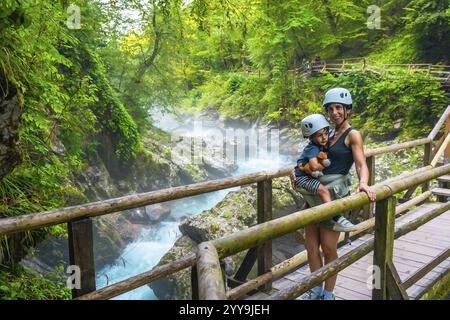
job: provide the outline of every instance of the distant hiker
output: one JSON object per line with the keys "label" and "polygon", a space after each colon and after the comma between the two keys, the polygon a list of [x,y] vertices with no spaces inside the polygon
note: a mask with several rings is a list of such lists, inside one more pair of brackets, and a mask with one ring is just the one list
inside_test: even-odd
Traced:
{"label": "distant hiker", "polygon": [[315,76],[319,74],[322,68],[322,62],[319,54],[317,54],[311,64],[311,72],[312,76]]}
{"label": "distant hiker", "polygon": [[310,68],[310,64],[309,61],[304,59],[302,65],[303,73],[307,73],[308,72]]}

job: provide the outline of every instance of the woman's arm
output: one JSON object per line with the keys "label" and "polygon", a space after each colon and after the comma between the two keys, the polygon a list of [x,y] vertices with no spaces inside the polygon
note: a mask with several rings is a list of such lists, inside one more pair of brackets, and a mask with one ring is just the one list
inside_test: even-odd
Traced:
{"label": "woman's arm", "polygon": [[352,130],[349,135],[349,144],[352,150],[353,157],[355,162],[355,166],[359,179],[359,183],[357,188],[357,192],[363,191],[366,192],[371,202],[376,200],[376,195],[372,188],[368,186],[369,175],[369,171],[367,166],[366,159],[364,153],[363,140],[360,133],[356,130]]}

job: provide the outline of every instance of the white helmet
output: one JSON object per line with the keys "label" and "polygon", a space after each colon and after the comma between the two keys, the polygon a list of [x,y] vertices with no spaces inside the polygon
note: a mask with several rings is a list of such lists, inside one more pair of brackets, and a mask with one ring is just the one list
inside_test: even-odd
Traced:
{"label": "white helmet", "polygon": [[343,104],[343,105],[351,107],[352,103],[352,98],[350,93],[347,89],[341,88],[333,88],[326,92],[323,104],[324,107],[331,103],[336,103]]}
{"label": "white helmet", "polygon": [[329,123],[323,115],[319,114],[313,114],[304,118],[301,122],[301,127],[303,135],[306,138],[311,136],[318,131],[324,128],[326,128],[331,127]]}

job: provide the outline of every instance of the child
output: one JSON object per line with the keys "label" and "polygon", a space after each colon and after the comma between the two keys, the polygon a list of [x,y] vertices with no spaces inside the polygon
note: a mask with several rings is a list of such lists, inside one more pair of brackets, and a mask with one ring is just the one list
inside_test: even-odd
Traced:
{"label": "child", "polygon": [[[325,152],[328,142],[329,124],[323,115],[317,114],[313,114],[303,119],[301,123],[301,127],[304,138],[309,138],[310,142],[304,149],[300,157],[297,162],[297,166],[295,167],[296,185],[305,189],[314,194],[318,194],[324,203],[331,201],[330,193],[327,187],[321,184],[318,178],[323,175],[322,170],[330,165],[330,162],[327,158],[319,163],[318,156],[320,152]],[[355,225],[341,215],[338,215],[332,218],[333,226],[333,230],[343,232],[348,232],[356,229]],[[312,176],[309,176],[302,168],[308,163],[312,171]]]}

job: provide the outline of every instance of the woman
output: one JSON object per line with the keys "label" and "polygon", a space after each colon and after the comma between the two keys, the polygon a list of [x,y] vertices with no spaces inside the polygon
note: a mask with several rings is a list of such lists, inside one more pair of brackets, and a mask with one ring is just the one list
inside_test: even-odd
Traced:
{"label": "woman", "polygon": [[[326,93],[323,104],[325,112],[335,126],[334,130],[330,132],[329,141],[328,156],[332,164],[323,171],[325,175],[319,180],[332,190],[336,197],[346,196],[350,193],[348,179],[350,169],[354,163],[359,180],[357,192],[366,192],[371,202],[376,200],[376,194],[368,185],[369,173],[364,154],[363,141],[361,134],[350,126],[349,119],[352,114],[352,100],[350,92],[346,89],[340,88],[333,88]],[[312,273],[337,258],[337,245],[340,233],[331,229],[326,223],[322,222],[305,227],[305,247],[307,251],[309,266]],[[300,298],[311,300],[321,299],[328,300],[334,300],[334,291],[337,275],[326,279],[324,288],[318,285]],[[321,203],[317,196],[313,196],[304,189],[299,189],[310,207]],[[320,246],[324,254],[323,262],[319,250]],[[294,180],[293,172],[291,172],[291,182]]]}

